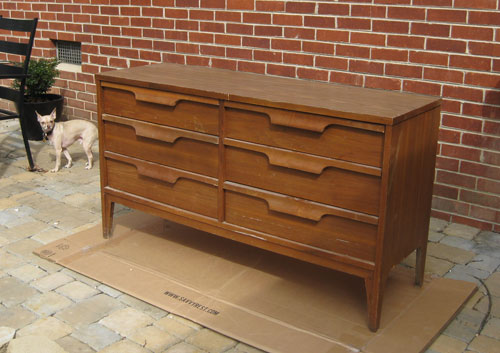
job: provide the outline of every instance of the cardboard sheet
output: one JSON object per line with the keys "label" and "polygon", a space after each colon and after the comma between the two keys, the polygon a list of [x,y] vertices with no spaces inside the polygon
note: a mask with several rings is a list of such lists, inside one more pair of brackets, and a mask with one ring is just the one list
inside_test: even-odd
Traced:
{"label": "cardboard sheet", "polygon": [[293,353],[342,353],[355,352],[378,353],[423,352],[477,288],[472,283],[442,278],[427,278],[422,289],[413,285],[414,271],[400,267],[394,268],[387,283],[382,311],[381,327],[375,334],[367,328],[366,300],[363,280],[358,278],[241,244],[138,212],[116,219],[113,238],[107,240],[102,238],[101,227],[95,227],[49,244],[36,250],[36,254],[166,310],[199,323],[204,326],[268,352]]}

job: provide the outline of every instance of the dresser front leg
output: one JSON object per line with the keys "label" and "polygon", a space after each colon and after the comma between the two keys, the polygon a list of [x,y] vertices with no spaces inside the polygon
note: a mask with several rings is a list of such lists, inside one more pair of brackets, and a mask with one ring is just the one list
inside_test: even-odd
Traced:
{"label": "dresser front leg", "polygon": [[110,200],[109,195],[108,197],[105,193],[102,198],[102,223],[103,237],[107,239],[112,237],[112,233],[113,222],[114,206],[114,202]]}
{"label": "dresser front leg", "polygon": [[420,286],[424,285],[423,284],[425,269],[426,255],[427,247],[427,243],[416,249],[416,266],[415,281],[415,285]]}
{"label": "dresser front leg", "polygon": [[380,324],[381,310],[383,298],[383,294],[385,283],[385,278],[378,279],[370,278],[365,278],[366,295],[367,299],[368,322],[368,326],[371,331],[376,332],[378,329]]}

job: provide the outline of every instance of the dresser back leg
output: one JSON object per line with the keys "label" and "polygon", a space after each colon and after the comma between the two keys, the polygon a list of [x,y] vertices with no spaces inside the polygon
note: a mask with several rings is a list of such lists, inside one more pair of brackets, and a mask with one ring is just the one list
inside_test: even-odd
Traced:
{"label": "dresser back leg", "polygon": [[114,202],[110,200],[109,196],[105,194],[103,194],[102,199],[102,223],[103,237],[106,238],[110,238],[112,235],[113,220],[114,208]]}

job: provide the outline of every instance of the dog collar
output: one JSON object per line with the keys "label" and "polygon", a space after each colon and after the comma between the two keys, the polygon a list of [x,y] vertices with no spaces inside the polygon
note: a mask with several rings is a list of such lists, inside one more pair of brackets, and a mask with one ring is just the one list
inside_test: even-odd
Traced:
{"label": "dog collar", "polygon": [[51,130],[47,132],[43,132],[43,141],[47,141],[48,137],[52,134],[53,130],[52,128]]}

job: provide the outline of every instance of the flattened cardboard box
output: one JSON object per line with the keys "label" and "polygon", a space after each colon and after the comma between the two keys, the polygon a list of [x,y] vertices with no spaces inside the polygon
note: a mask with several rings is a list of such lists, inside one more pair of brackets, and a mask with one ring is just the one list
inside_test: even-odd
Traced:
{"label": "flattened cardboard box", "polygon": [[269,352],[295,353],[334,353],[355,352],[378,353],[423,352],[477,288],[473,283],[441,278],[427,278],[422,289],[413,285],[414,271],[398,267],[391,272],[385,292],[380,329],[375,334],[367,328],[364,283],[361,279],[248,246],[179,225],[143,213],[135,212],[124,217],[116,218],[113,238],[103,240],[100,225],[49,244],[36,250],[37,255],[90,277],[168,311],[187,318],[228,336]]}

